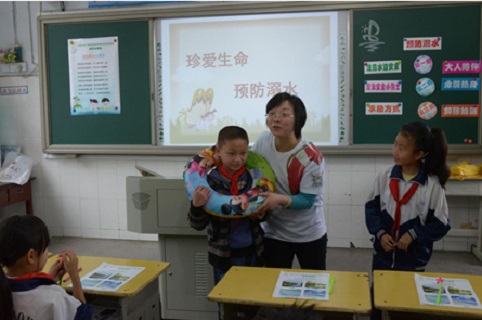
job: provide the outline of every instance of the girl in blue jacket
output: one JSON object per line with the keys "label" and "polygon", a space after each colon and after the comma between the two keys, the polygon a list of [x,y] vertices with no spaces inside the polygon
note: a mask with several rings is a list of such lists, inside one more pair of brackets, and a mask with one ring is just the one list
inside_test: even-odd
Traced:
{"label": "girl in blue jacket", "polygon": [[[392,149],[392,153],[395,164],[377,174],[374,187],[365,206],[365,213],[366,223],[369,233],[374,236],[374,251],[372,270],[382,270],[424,271],[432,253],[433,242],[442,239],[450,229],[450,225],[444,187],[447,180],[450,175],[450,171],[446,164],[447,146],[445,135],[442,129],[430,127],[420,122],[414,122],[403,125],[395,139]],[[371,319],[379,319],[376,315]]]}

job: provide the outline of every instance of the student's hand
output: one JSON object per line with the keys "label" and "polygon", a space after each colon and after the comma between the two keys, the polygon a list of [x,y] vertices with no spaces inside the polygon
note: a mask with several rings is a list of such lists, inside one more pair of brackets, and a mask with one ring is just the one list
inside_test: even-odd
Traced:
{"label": "student's hand", "polygon": [[389,252],[393,251],[397,244],[393,239],[391,235],[387,233],[386,233],[381,236],[380,240],[382,248],[387,252]]}
{"label": "student's hand", "polygon": [[409,233],[407,231],[406,233],[402,235],[397,244],[397,247],[401,250],[405,252],[409,249],[408,248],[413,241],[413,239]]}
{"label": "student's hand", "polygon": [[66,271],[64,268],[63,261],[63,257],[61,260],[59,257],[51,267],[49,271],[49,274],[53,276],[55,282],[59,281],[61,277],[62,277],[65,275]]}
{"label": "student's hand", "polygon": [[69,275],[71,283],[73,287],[73,296],[80,300],[82,303],[86,303],[86,299],[82,290],[82,286],[80,280],[78,265],[78,257],[74,251],[70,250],[63,250],[60,254],[64,260],[64,267]]}
{"label": "student's hand", "polygon": [[59,254],[63,257],[64,263],[63,261],[64,267],[64,268],[71,278],[75,277],[73,276],[78,276],[78,258],[76,254],[71,250],[64,250]]}
{"label": "student's hand", "polygon": [[194,191],[193,195],[193,199],[192,202],[194,207],[199,207],[204,206],[207,202],[211,194],[211,192],[208,187],[202,186],[198,186]]}

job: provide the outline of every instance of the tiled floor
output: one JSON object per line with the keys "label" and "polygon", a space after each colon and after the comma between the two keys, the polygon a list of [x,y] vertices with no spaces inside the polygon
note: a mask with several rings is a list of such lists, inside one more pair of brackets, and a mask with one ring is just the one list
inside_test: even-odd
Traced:
{"label": "tiled floor", "polygon": [[[72,249],[79,255],[101,256],[153,260],[160,260],[160,254],[157,242],[149,241],[104,240],[98,239],[62,238],[53,237],[49,248],[50,252],[56,253],[63,249]],[[441,252],[435,251],[426,271],[435,272],[473,274],[482,275],[482,261],[480,261],[470,253],[462,252]],[[371,249],[350,248],[328,248],[327,253],[327,269],[332,270],[351,271],[370,272],[372,251]],[[369,317],[360,317],[360,320],[367,320]]]}

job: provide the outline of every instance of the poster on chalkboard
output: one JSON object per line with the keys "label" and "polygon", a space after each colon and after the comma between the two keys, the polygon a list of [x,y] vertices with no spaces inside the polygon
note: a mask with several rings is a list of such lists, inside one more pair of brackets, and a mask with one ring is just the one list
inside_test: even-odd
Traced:
{"label": "poster on chalkboard", "polygon": [[69,76],[70,96],[70,112],[71,116],[80,115],[117,114],[121,113],[119,86],[118,37],[104,37],[102,38],[76,39],[68,39]]}

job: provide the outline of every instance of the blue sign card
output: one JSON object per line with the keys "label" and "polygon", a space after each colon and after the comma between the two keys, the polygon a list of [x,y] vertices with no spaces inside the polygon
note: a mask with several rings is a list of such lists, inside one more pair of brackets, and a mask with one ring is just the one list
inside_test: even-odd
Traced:
{"label": "blue sign card", "polygon": [[480,88],[480,78],[442,78],[442,82],[441,89],[443,91],[478,91]]}

